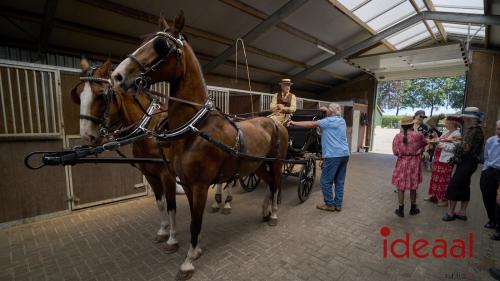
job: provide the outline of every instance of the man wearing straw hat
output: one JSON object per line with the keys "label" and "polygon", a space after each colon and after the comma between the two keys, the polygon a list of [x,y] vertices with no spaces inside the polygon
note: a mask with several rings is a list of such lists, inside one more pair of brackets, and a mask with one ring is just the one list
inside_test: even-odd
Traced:
{"label": "man wearing straw hat", "polygon": [[271,103],[270,108],[273,113],[269,117],[278,122],[282,124],[286,123],[287,121],[291,119],[292,114],[296,111],[296,96],[290,92],[290,89],[292,84],[291,79],[283,78],[280,82],[281,89],[281,93],[276,93],[273,98]]}

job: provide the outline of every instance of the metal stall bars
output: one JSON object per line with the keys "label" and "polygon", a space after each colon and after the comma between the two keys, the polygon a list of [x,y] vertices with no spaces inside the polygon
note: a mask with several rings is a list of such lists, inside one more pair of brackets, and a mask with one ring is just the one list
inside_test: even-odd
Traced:
{"label": "metal stall bars", "polygon": [[2,112],[1,116],[0,137],[27,138],[54,138],[58,138],[62,136],[63,132],[61,101],[59,85],[60,78],[58,69],[52,68],[47,68],[38,66],[31,64],[21,64],[14,62],[4,60],[0,60],[0,99]]}
{"label": "metal stall bars", "polygon": [[213,99],[216,106],[217,107],[225,113],[229,113],[229,89],[220,87],[208,86],[207,85],[209,97],[211,95]]}
{"label": "metal stall bars", "polygon": [[23,157],[29,152],[35,150],[56,150],[64,146],[65,138],[60,83],[60,74],[58,68],[48,66],[4,60],[0,60],[0,153],[5,162],[0,170],[2,196],[0,196],[0,205],[5,206],[0,212],[0,223],[13,222],[27,218],[68,211],[71,205],[67,202],[68,184],[67,175],[65,169],[55,169],[48,173],[27,171],[23,164]]}

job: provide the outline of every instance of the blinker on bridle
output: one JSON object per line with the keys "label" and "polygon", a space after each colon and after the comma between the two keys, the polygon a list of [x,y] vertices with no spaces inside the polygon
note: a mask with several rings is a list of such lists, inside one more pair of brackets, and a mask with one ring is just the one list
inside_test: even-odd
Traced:
{"label": "blinker on bridle", "polygon": [[[107,137],[110,133],[111,127],[116,124],[106,124],[109,118],[110,104],[114,96],[114,92],[111,87],[107,87],[105,91],[101,92],[101,94],[104,98],[105,106],[105,110],[100,118],[88,115],[80,114],[79,116],[80,120],[86,120],[90,121],[99,127],[99,134],[103,137]],[[104,83],[109,85],[113,84],[110,79],[102,78],[92,76],[97,68],[93,66],[89,71],[88,75],[86,76],[79,77],[80,83],[91,82]]]}
{"label": "blinker on bridle", "polygon": [[171,54],[175,52],[176,56],[176,63],[178,63],[182,55],[182,49],[184,45],[182,41],[184,39],[180,33],[178,38],[174,37],[172,34],[162,31],[156,33],[152,40],[153,40],[159,37],[162,37],[166,39],[166,47],[168,48],[168,52],[164,52],[164,56],[159,56],[156,62],[152,66],[148,67],[139,61],[132,53],[127,56],[136,64],[137,64],[141,71],[141,73],[135,80],[135,86],[139,89],[144,89],[149,87],[150,77],[151,73],[155,72],[159,67]]}

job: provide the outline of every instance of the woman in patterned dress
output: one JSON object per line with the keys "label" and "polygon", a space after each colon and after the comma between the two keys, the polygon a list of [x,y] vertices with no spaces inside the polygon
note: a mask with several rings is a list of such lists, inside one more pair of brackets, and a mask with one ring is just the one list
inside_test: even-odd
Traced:
{"label": "woman in patterned dress", "polygon": [[429,197],[425,198],[426,201],[437,201],[439,206],[447,206],[447,202],[445,197],[448,184],[451,179],[453,168],[453,164],[449,163],[454,151],[455,146],[455,142],[460,141],[461,135],[459,128],[460,118],[455,116],[448,116],[446,120],[446,125],[447,132],[440,137],[434,140],[437,145],[434,153],[431,178],[428,192]]}
{"label": "woman in patterned dress", "polygon": [[423,134],[414,131],[413,128],[414,120],[410,117],[402,117],[401,122],[402,132],[395,136],[393,143],[393,154],[398,157],[392,177],[392,182],[396,187],[398,191],[399,208],[394,211],[399,217],[404,217],[404,194],[406,190],[410,190],[411,208],[409,214],[414,215],[421,213],[416,204],[416,193],[418,186],[422,181],[422,173],[420,157],[422,149],[426,147],[428,143]]}

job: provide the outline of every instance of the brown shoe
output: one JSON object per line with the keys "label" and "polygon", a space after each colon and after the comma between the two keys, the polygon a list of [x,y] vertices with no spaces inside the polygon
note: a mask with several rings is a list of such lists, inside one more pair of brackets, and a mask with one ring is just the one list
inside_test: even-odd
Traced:
{"label": "brown shoe", "polygon": [[342,209],[339,207],[335,206],[335,211],[340,212],[341,212]]}
{"label": "brown shoe", "polygon": [[336,210],[336,209],[335,205],[329,206],[325,204],[319,204],[321,205],[317,205],[316,208],[322,210],[326,211],[335,212]]}

